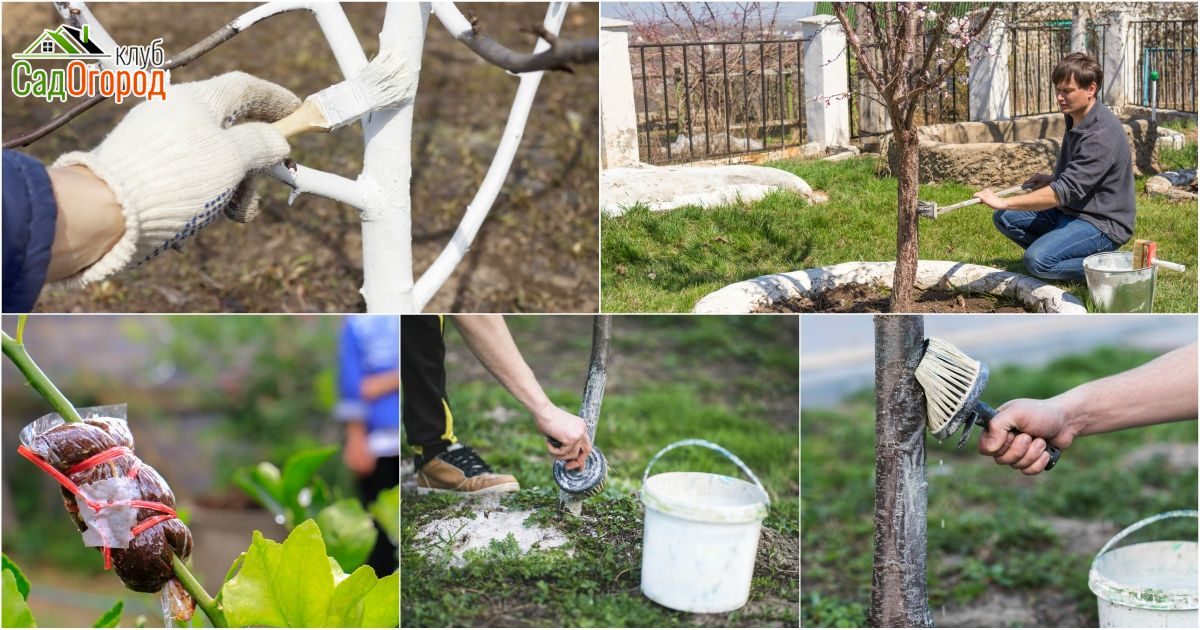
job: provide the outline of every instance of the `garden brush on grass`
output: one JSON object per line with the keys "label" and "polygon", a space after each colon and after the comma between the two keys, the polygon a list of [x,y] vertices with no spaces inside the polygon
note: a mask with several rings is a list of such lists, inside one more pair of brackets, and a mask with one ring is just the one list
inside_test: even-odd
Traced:
{"label": "garden brush on grass", "polygon": [[412,98],[416,89],[415,77],[411,76],[404,60],[390,49],[384,49],[353,77],[311,95],[292,114],[271,124],[286,137],[313,132],[327,132],[353,122],[362,116],[379,110],[398,107],[401,103]]}
{"label": "garden brush on grass", "polygon": [[[581,470],[567,470],[564,461],[554,461],[553,476],[560,489],[560,507],[566,507],[578,515],[579,502],[602,491],[607,478],[608,469],[605,457],[595,445],[595,435],[606,379],[611,331],[611,316],[595,316],[593,326],[593,338],[589,369],[579,415],[586,423],[592,448]],[[547,441],[557,448],[562,444],[548,436]]]}
{"label": "garden brush on grass", "polygon": [[[950,436],[961,426],[965,426],[957,446],[961,448],[968,441],[972,426],[978,425],[986,431],[989,423],[996,413],[993,408],[979,400],[988,380],[989,371],[986,365],[964,354],[948,341],[930,337],[924,343],[923,353],[914,374],[926,394],[927,426],[937,439],[942,440]],[[1046,450],[1051,456],[1045,470],[1049,470],[1055,466],[1061,454],[1061,450],[1047,443]]]}

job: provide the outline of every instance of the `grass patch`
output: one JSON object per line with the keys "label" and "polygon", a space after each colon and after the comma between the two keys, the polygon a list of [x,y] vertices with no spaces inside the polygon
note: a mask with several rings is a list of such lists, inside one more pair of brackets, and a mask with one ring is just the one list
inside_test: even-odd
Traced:
{"label": "grass patch", "polygon": [[[823,266],[850,261],[886,261],[895,259],[896,178],[875,176],[875,155],[837,162],[784,160],[770,166],[794,173],[831,197],[827,203],[810,207],[801,196],[777,191],[759,201],[707,209],[688,207],[668,212],[652,212],[644,207],[635,207],[621,217],[602,217],[602,299],[605,312],[687,312],[704,295],[723,286],[761,275]],[[991,210],[972,206],[934,221],[921,220],[919,254],[921,259],[958,260],[1023,273],[1022,250],[999,234],[991,223]],[[1164,258],[1194,267],[1196,263],[1196,211],[1144,195],[1144,179],[1139,179],[1137,237],[1155,239]],[[1195,312],[1197,301],[1196,273],[1161,273],[1155,299],[1155,312]],[[971,197],[975,189],[955,183],[920,186],[919,198],[945,205]],[[1058,283],[1060,287],[1082,298],[1088,293],[1083,283]],[[1195,145],[1190,158],[1195,163]]]}
{"label": "grass patch", "polygon": [[[969,446],[957,452],[951,442],[928,441],[929,489],[928,569],[931,608],[968,606],[987,592],[1002,589],[1032,603],[1062,601],[1076,622],[1094,627],[1097,623],[1094,595],[1087,589],[1087,570],[1106,535],[1084,544],[1053,526],[1050,519],[1070,519],[1083,525],[1103,523],[1113,532],[1148,515],[1196,505],[1196,470],[1168,470],[1161,459],[1128,466],[1122,460],[1139,447],[1154,443],[1195,444],[1196,423],[1183,422],[1084,438],[1075,443],[1052,473],[1031,479],[980,457]],[[868,392],[850,397],[835,409],[805,411],[802,417],[802,543],[804,551],[802,625],[847,627],[864,626],[871,588],[874,450],[873,395]],[[1017,397],[1047,398],[1075,385],[1143,364],[1152,354],[1102,348],[1089,354],[1062,358],[1038,370],[1003,365],[993,373],[983,399],[995,404]],[[1061,618],[1044,617],[1038,625],[1056,627]],[[1195,523],[1185,523],[1192,531],[1178,535],[1195,538]]]}
{"label": "grass patch", "polygon": [[[521,556],[512,540],[496,541],[484,552],[467,554],[464,568],[452,569],[446,561],[417,552],[429,542],[418,540],[417,532],[429,522],[463,514],[469,508],[455,497],[404,495],[402,507],[402,617],[404,626],[609,626],[796,626],[799,621],[799,453],[796,436],[796,326],[794,318],[723,318],[617,317],[613,324],[613,364],[596,441],[611,465],[606,490],[586,502],[582,519],[560,513],[544,440],[519,404],[487,377],[451,384],[450,394],[459,438],[480,452],[495,470],[516,475],[524,490],[503,499],[505,508],[532,510],[529,524],[552,525],[567,535],[574,555],[558,549]],[[652,455],[671,442],[694,436],[717,442],[739,456],[761,479],[774,502],[764,525],[749,605],[728,615],[693,615],[662,608],[640,594],[640,574],[643,509],[637,495],[644,468]],[[566,335],[555,317],[508,317],[515,339],[534,369],[567,356],[587,356],[591,331],[585,326]],[[680,448],[662,457],[654,471],[698,471],[740,475],[730,462],[703,448]],[[552,401],[570,410],[579,406],[582,372],[563,379],[573,385],[547,388]],[[503,423],[493,419],[498,408],[516,415]],[[544,347],[528,342],[532,336],[551,340]],[[462,343],[455,335],[447,335],[448,347]],[[554,374],[542,381],[560,381]]]}

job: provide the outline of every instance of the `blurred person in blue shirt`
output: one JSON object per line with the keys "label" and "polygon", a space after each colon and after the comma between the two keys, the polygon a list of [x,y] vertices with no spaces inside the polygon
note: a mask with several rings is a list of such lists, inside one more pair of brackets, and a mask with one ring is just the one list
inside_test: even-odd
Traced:
{"label": "blurred person in blue shirt", "polygon": [[[358,477],[359,495],[365,506],[374,501],[379,493],[399,485],[399,423],[400,419],[399,332],[399,318],[394,315],[353,315],[346,318],[341,333],[338,356],[338,380],[339,400],[335,410],[336,419],[345,424],[346,441],[343,456],[345,464]],[[381,576],[392,573],[398,566],[395,547],[383,531],[379,529],[379,535],[367,563]]]}

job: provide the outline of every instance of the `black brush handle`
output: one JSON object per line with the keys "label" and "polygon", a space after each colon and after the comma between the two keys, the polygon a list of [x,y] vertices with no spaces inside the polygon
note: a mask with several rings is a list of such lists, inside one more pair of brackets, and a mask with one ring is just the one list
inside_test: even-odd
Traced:
{"label": "black brush handle", "polygon": [[[997,412],[990,406],[982,402],[978,402],[976,407],[977,419],[976,424],[986,429],[988,425]],[[1046,439],[1046,450],[1050,455],[1050,459],[1044,470],[1049,471],[1056,465],[1062,452],[1059,448],[1052,445]],[[1019,433],[1015,428],[1012,433]]]}

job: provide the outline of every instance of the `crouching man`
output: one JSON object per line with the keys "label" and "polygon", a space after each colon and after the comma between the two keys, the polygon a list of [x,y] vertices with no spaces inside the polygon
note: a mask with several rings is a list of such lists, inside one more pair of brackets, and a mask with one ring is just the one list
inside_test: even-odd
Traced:
{"label": "crouching man", "polygon": [[1136,213],[1132,159],[1124,128],[1119,120],[1098,98],[1104,73],[1098,62],[1084,53],[1071,53],[1058,63],[1051,74],[1058,105],[1066,117],[1067,129],[1053,176],[1038,172],[1024,183],[1032,192],[1001,199],[989,187],[974,195],[995,210],[993,221],[999,231],[1024,249],[1024,265],[1031,275],[1047,280],[1084,281],[1082,261],[1089,255],[1115,250],[1132,238]]}

